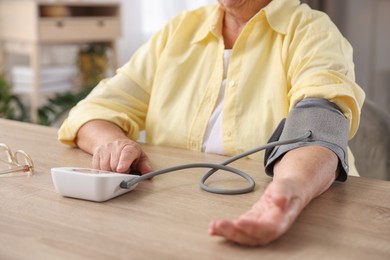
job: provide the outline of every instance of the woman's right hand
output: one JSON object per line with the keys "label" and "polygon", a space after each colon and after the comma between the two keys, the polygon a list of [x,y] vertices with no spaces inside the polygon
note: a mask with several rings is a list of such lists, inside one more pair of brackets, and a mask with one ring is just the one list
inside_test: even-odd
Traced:
{"label": "woman's right hand", "polygon": [[118,139],[111,142],[106,143],[96,146],[93,152],[92,167],[98,169],[122,173],[136,173],[145,174],[153,171],[149,160],[147,156],[138,143],[126,138],[123,139]]}
{"label": "woman's right hand", "polygon": [[98,169],[122,173],[136,173],[145,174],[154,171],[147,156],[138,143],[129,139],[120,127],[110,122],[102,120],[93,120],[86,123],[79,129],[76,140],[77,145],[83,150],[93,155],[92,163],[92,167]]}

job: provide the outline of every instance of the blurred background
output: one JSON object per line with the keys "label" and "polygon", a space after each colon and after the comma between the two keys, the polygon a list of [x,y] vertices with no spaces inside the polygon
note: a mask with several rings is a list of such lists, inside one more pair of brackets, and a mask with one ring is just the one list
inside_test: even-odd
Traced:
{"label": "blurred background", "polygon": [[[181,11],[194,9],[203,5],[216,3],[218,0],[0,0],[0,117],[58,127],[66,116],[69,109],[90,92],[100,79],[112,75],[117,68],[125,64],[136,50],[170,19]],[[390,180],[390,97],[390,0],[301,0],[314,8],[327,13],[354,48],[355,71],[357,83],[365,90],[367,97],[363,107],[359,129],[349,145],[355,156],[357,168],[362,176]]]}
{"label": "blurred background", "polygon": [[360,86],[366,91],[367,97],[374,101],[379,106],[390,113],[390,14],[390,1],[386,0],[311,0],[306,1],[315,8],[322,10],[327,13],[336,24],[344,35],[350,42],[354,49],[354,55],[356,78]]}
{"label": "blurred background", "polygon": [[[311,7],[326,12],[336,24],[345,37],[349,40],[353,47],[357,82],[366,92],[367,96],[372,100],[383,110],[390,113],[390,28],[390,0],[305,0]],[[107,64],[102,66],[105,76],[113,75],[112,56],[117,56],[116,66],[120,66],[127,62],[136,49],[142,44],[155,32],[161,28],[166,21],[178,13],[184,10],[194,9],[205,4],[215,3],[216,0],[120,0],[57,0],[36,1],[52,4],[99,3],[113,3],[117,2],[121,5],[117,13],[108,13],[103,15],[116,15],[120,18],[120,34],[114,39],[116,44],[116,51],[113,55],[111,48],[103,48]],[[50,74],[50,69],[57,68],[68,68],[62,71],[66,75],[72,77],[80,76],[80,71],[72,71],[71,67],[80,70],[80,44],[58,44],[43,45],[39,55],[39,62],[41,67],[48,68],[46,73]],[[28,69],[31,63],[30,57],[23,55],[15,55],[11,53],[6,55],[0,55],[0,68],[3,72],[4,77],[10,86],[17,90],[21,83],[12,79],[12,75],[17,75],[19,79],[29,74]],[[57,84],[57,89],[51,89],[53,94],[46,95],[42,94],[38,106],[44,106],[49,98],[71,90],[65,85]],[[24,83],[22,91],[17,93],[21,101],[27,108],[27,114],[30,99],[26,90],[28,81]],[[10,15],[8,9],[11,2],[18,2],[22,0],[0,0],[6,3],[0,6],[0,16]],[[80,77],[77,81],[73,78],[71,85],[92,85],[102,74],[93,76],[88,82],[80,82]],[[59,118],[51,120],[45,119],[43,123],[50,124]],[[10,26],[3,22],[0,26],[0,36],[2,27]],[[84,48],[90,53],[91,48],[84,43]],[[24,2],[34,2],[34,0],[24,0]],[[70,14],[65,12],[64,17]],[[101,15],[98,10],[97,15]],[[79,98],[83,95],[74,98]]]}

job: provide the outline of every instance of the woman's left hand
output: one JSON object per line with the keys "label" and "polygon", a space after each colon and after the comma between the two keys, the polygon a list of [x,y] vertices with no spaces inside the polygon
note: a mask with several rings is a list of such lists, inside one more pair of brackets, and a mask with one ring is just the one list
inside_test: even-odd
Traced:
{"label": "woman's left hand", "polygon": [[318,196],[328,189],[335,179],[338,171],[338,158],[332,151],[326,148],[318,146],[307,146],[292,150],[285,154],[282,159],[275,164],[274,171],[274,179],[268,186],[258,202],[256,202],[251,209],[242,215],[236,220],[222,220],[212,221],[209,228],[209,234],[215,236],[221,236],[231,241],[241,244],[254,246],[267,244],[283,235],[292,225],[305,206],[314,198]]}

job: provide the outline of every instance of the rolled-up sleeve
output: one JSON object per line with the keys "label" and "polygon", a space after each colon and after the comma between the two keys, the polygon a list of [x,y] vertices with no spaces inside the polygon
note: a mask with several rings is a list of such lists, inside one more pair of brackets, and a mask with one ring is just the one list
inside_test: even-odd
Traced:
{"label": "rolled-up sleeve", "polygon": [[356,133],[359,124],[360,110],[364,101],[365,95],[361,88],[355,83],[354,67],[353,60],[353,50],[351,46],[329,19],[327,15],[315,13],[304,17],[298,20],[300,24],[295,28],[294,33],[287,34],[286,41],[288,41],[288,73],[289,81],[291,84],[288,94],[290,105],[290,110],[294,108],[298,102],[306,98],[324,98],[337,105],[349,122],[349,139]]}
{"label": "rolled-up sleeve", "polygon": [[89,121],[98,119],[112,122],[121,127],[128,136],[134,140],[138,138],[139,130],[143,128],[147,109],[147,104],[149,97],[147,93],[137,86],[138,85],[123,73],[119,73],[112,78],[101,81],[93,90],[87,98],[83,100],[69,112],[69,116],[64,122],[59,130],[58,136],[60,141],[66,144],[75,145],[75,141],[79,128]]}
{"label": "rolled-up sleeve", "polygon": [[119,126],[131,139],[135,140],[139,138],[139,132],[145,128],[145,120],[148,108],[151,90],[159,57],[165,45],[165,42],[169,33],[169,24],[164,29],[154,35],[149,41],[139,48],[129,61],[123,67],[119,68],[115,76],[101,81],[84,100],[80,101],[77,105],[70,110],[68,117],[61,126],[58,132],[58,139],[63,143],[75,146],[76,139],[78,130],[87,122],[93,120],[105,120],[113,123]]}

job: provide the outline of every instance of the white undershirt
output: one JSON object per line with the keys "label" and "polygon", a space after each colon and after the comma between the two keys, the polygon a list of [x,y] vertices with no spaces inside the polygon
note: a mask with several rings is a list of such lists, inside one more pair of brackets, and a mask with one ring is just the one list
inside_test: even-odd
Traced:
{"label": "white undershirt", "polygon": [[224,155],[225,153],[222,138],[222,120],[223,114],[224,96],[226,84],[226,80],[227,72],[231,54],[231,50],[224,50],[224,64],[223,81],[222,81],[216,105],[208,123],[202,147],[202,151],[208,153],[214,153]]}

